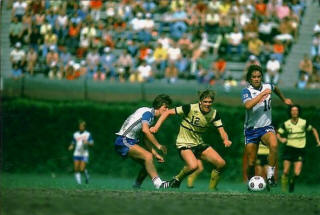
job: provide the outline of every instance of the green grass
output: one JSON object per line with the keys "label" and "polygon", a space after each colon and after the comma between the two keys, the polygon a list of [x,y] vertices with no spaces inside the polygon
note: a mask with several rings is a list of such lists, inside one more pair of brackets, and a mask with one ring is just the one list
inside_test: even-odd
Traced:
{"label": "green grass", "polygon": [[176,189],[162,190],[158,191],[154,189],[152,183],[147,178],[141,190],[133,190],[131,187],[134,180],[134,176],[130,179],[114,178],[103,175],[92,175],[89,185],[76,185],[73,175],[45,174],[40,175],[32,174],[1,174],[0,181],[0,214],[6,215],[43,214],[47,215],[54,214],[121,214],[125,215],[138,214],[144,215],[151,214],[157,214],[161,215],[172,214],[243,214],[247,215],[254,214],[264,215],[279,214],[286,214],[290,215],[301,214],[306,215],[311,214],[315,215],[320,213],[320,185],[315,185],[309,186],[298,184],[294,194],[282,193],[279,187],[275,188],[270,192],[265,191],[256,193],[249,193],[244,183],[234,183],[221,181],[219,185],[219,191],[215,192],[211,192],[207,189],[208,181],[205,177],[197,180],[195,189],[187,189],[184,183],[180,189]]}

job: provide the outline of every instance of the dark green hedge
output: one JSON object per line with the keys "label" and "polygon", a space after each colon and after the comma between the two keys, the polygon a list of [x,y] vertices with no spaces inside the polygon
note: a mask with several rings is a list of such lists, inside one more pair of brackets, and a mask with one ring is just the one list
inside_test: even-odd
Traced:
{"label": "dark green hedge", "polygon": [[[135,176],[139,166],[130,160],[123,161],[115,152],[113,146],[115,134],[121,126],[123,122],[137,107],[150,105],[145,103],[135,104],[104,104],[85,102],[49,102],[20,99],[4,99],[2,103],[1,113],[2,125],[2,171],[9,172],[72,172],[73,165],[72,160],[72,153],[66,150],[71,141],[73,132],[78,128],[77,122],[79,118],[86,119],[88,130],[92,133],[95,143],[90,153],[90,160],[89,167],[92,172],[116,176],[131,177]],[[227,132],[233,143],[232,148],[225,149],[216,129],[212,128],[204,138],[227,160],[227,166],[224,177],[230,180],[242,180],[242,156],[244,145],[243,131],[244,107],[234,107],[215,105],[220,113]],[[157,136],[161,144],[167,145],[169,153],[166,158],[167,162],[162,165],[158,165],[159,174],[170,176],[177,173],[183,165],[175,148],[175,139],[178,132],[180,117],[173,116],[166,121]],[[320,148],[316,148],[313,136],[309,134],[308,139],[307,155],[302,177],[305,182],[319,182],[320,162]],[[303,117],[309,119],[311,124],[319,130],[320,109],[310,108],[303,110]],[[273,120],[275,126],[287,119],[287,110],[285,106],[273,107]],[[210,167],[205,164],[206,170],[203,174],[209,176]]]}

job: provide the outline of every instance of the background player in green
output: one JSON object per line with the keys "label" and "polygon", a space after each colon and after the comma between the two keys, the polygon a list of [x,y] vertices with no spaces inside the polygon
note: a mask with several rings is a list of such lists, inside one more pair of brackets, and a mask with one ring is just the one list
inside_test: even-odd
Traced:
{"label": "background player in green", "polygon": [[[294,105],[289,108],[289,112],[290,118],[281,125],[278,130],[277,137],[280,142],[286,144],[283,154],[283,174],[281,178],[282,190],[287,192],[288,188],[288,181],[289,183],[289,192],[293,192],[296,179],[298,178],[301,172],[303,164],[305,152],[306,142],[306,131],[312,131],[317,143],[318,148],[320,146],[320,142],[318,133],[316,129],[312,125],[308,124],[308,121],[304,119],[299,117],[301,110],[300,106]],[[294,171],[293,176],[289,179],[290,167],[293,162],[294,167]],[[285,135],[287,137],[281,137]]]}
{"label": "background player in green", "polygon": [[159,119],[151,131],[156,132],[167,117],[174,114],[183,115],[183,119],[180,125],[180,130],[176,142],[176,146],[179,151],[181,158],[185,161],[185,165],[178,175],[177,174],[171,182],[171,187],[179,187],[183,179],[198,169],[201,165],[200,160],[205,160],[214,166],[211,175],[209,189],[215,189],[219,179],[219,175],[226,163],[222,157],[210,146],[203,141],[201,134],[207,131],[210,125],[215,126],[218,130],[225,146],[225,147],[229,147],[231,143],[226,132],[225,131],[219,115],[216,109],[212,108],[213,100],[214,102],[215,93],[209,89],[204,91],[199,94],[199,102],[194,104],[190,104],[177,107],[167,110]]}

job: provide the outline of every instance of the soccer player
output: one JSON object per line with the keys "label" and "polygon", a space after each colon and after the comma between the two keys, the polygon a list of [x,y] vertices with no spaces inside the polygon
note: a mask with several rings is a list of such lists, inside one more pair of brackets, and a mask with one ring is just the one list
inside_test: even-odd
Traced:
{"label": "soccer player", "polygon": [[70,151],[74,149],[73,157],[74,163],[74,169],[76,182],[81,185],[81,173],[84,173],[85,177],[85,181],[87,185],[89,182],[89,176],[88,172],[86,168],[86,163],[87,165],[89,157],[89,153],[88,146],[92,147],[94,143],[94,141],[90,133],[86,129],[86,122],[82,120],[79,120],[79,131],[76,131],[73,135],[73,139],[71,144],[68,149],[70,150]]}
{"label": "soccer player", "polygon": [[226,132],[225,131],[219,115],[216,109],[212,108],[213,100],[214,102],[215,93],[209,89],[204,91],[199,94],[199,102],[194,104],[190,104],[177,107],[170,109],[163,114],[152,129],[153,132],[157,132],[161,125],[168,116],[177,114],[183,116],[183,119],[180,125],[180,130],[176,142],[176,146],[182,159],[185,163],[185,165],[178,175],[177,174],[171,182],[170,186],[174,188],[178,188],[185,177],[202,168],[201,160],[205,160],[214,166],[214,167],[211,173],[211,177],[209,185],[209,189],[215,190],[219,179],[219,175],[226,163],[222,157],[210,146],[203,141],[201,134],[207,131],[210,125],[215,126],[218,130],[225,146],[225,147],[229,147],[231,143]]}
{"label": "soccer player", "polygon": [[[293,192],[296,180],[299,176],[301,172],[303,164],[305,154],[306,140],[306,131],[312,131],[317,143],[318,148],[320,146],[320,142],[319,137],[317,130],[304,119],[300,117],[301,110],[300,106],[296,105],[289,106],[289,112],[290,118],[281,125],[278,130],[277,137],[280,142],[285,144],[283,155],[283,174],[281,178],[282,190],[286,192],[288,191],[288,181],[289,183],[289,192]],[[293,176],[289,179],[289,175],[291,164],[293,164],[294,170]]]}
{"label": "soccer player", "polygon": [[[139,173],[135,183],[134,187],[139,188],[147,175],[149,175],[156,189],[163,188],[169,188],[170,183],[167,181],[162,181],[158,175],[156,168],[153,162],[153,156],[155,156],[160,162],[164,161],[162,156],[158,154],[154,147],[158,150],[165,154],[166,154],[167,150],[165,146],[160,144],[153,134],[150,131],[150,125],[154,122],[154,117],[158,117],[162,115],[168,108],[172,103],[171,99],[168,95],[162,94],[156,97],[153,102],[152,108],[148,107],[142,107],[138,109],[126,119],[121,128],[119,132],[116,133],[117,137],[115,141],[115,149],[123,158],[129,157],[138,162],[143,166]],[[139,136],[142,132],[143,136],[143,140],[147,147],[145,148],[139,145]]]}
{"label": "soccer player", "polygon": [[248,69],[246,79],[249,84],[247,87],[242,90],[242,98],[246,111],[244,127],[245,139],[245,150],[248,157],[248,171],[247,175],[249,180],[255,173],[255,164],[257,155],[258,143],[261,141],[267,145],[270,151],[268,158],[267,179],[267,189],[270,190],[270,186],[275,185],[274,176],[274,172],[277,159],[277,140],[274,128],[272,125],[271,114],[271,96],[272,90],[286,105],[292,105],[292,100],[285,98],[278,87],[271,84],[266,84],[262,83],[263,74],[262,69],[259,65],[251,65]]}

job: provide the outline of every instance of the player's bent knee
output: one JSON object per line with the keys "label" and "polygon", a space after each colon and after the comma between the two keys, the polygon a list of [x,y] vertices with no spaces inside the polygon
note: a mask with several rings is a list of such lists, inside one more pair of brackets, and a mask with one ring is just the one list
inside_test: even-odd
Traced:
{"label": "player's bent knee", "polygon": [[226,163],[224,160],[220,160],[217,165],[217,167],[216,165],[217,169],[223,169],[225,167]]}
{"label": "player's bent knee", "polygon": [[188,167],[190,171],[194,171],[198,169],[198,165],[196,164],[190,164],[192,165],[188,165]]}
{"label": "player's bent knee", "polygon": [[153,160],[153,155],[150,153],[146,153],[144,157],[145,161],[149,161],[152,162]]}

